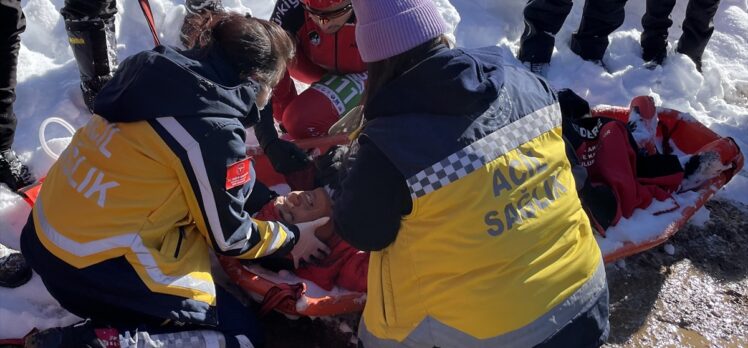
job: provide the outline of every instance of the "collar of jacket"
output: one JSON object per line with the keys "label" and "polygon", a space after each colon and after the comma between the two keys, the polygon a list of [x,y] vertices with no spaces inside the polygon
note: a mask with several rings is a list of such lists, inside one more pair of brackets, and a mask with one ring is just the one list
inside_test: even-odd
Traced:
{"label": "collar of jacket", "polygon": [[244,124],[249,125],[255,124],[259,118],[259,111],[255,103],[257,86],[253,81],[240,81],[238,72],[229,64],[220,47],[216,45],[204,51],[187,51],[181,52],[167,46],[157,46],[152,50],[144,51],[127,58],[121,65],[110,82],[106,84],[97,97],[93,111],[111,122],[132,122],[163,117],[214,117],[237,118]]}
{"label": "collar of jacket", "polygon": [[456,116],[476,116],[482,114],[496,98],[504,81],[503,57],[499,49],[488,48],[480,50],[451,49],[442,45],[430,51],[423,60],[381,88],[366,106],[366,119],[371,120],[381,117],[388,117],[406,114],[426,114]]}

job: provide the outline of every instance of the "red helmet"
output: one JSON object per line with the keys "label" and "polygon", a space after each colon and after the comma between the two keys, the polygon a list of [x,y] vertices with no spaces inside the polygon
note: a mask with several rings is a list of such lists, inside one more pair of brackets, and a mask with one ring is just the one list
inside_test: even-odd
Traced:
{"label": "red helmet", "polygon": [[301,0],[301,2],[310,7],[316,9],[325,9],[330,7],[336,5],[343,3],[350,0]]}

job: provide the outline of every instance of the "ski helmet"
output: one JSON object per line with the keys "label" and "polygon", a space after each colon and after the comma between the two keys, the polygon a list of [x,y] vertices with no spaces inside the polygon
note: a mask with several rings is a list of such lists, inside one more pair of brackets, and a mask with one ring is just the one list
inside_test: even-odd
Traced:
{"label": "ski helmet", "polygon": [[310,7],[316,9],[325,9],[335,5],[337,5],[345,2],[349,0],[301,0],[301,2]]}

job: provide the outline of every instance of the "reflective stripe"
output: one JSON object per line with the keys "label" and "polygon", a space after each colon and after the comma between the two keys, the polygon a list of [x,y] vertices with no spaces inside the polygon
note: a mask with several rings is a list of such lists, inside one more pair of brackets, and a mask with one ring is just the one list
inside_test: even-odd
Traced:
{"label": "reflective stripe", "polygon": [[[124,348],[158,347],[169,348],[224,348],[226,345],[224,335],[220,332],[212,330],[190,330],[186,331],[180,331],[169,333],[150,334],[145,331],[136,331],[133,333],[126,331],[119,335],[119,347]],[[248,347],[252,347],[251,342]]]}
{"label": "reflective stripe", "polygon": [[191,167],[197,180],[202,199],[208,226],[219,248],[225,252],[234,249],[243,249],[250,237],[248,233],[243,239],[241,239],[231,244],[226,241],[217,211],[217,207],[203,158],[199,143],[172,117],[165,117],[156,119],[174,138],[187,152]]}
{"label": "reflective stripe", "polygon": [[272,254],[278,250],[283,245],[284,239],[280,235],[280,224],[271,221],[267,221],[268,226],[272,229],[273,238],[268,247],[259,257],[266,256]]}
{"label": "reflective stripe", "polygon": [[534,321],[516,330],[486,339],[478,339],[468,334],[446,325],[435,318],[429,316],[423,319],[407,337],[401,342],[390,339],[378,338],[368,331],[362,316],[359,328],[359,338],[366,348],[414,347],[532,347],[545,341],[569,324],[578,314],[587,312],[595,305],[600,297],[607,289],[604,266],[601,260],[593,275],[576,291],[565,300]]}
{"label": "reflective stripe", "polygon": [[81,257],[85,257],[118,248],[127,248],[135,254],[149,276],[155,282],[167,286],[186,288],[209,294],[214,297],[216,295],[214,283],[210,281],[200,280],[189,275],[177,276],[168,276],[158,266],[149,249],[145,247],[141,238],[138,233],[128,233],[117,236],[84,243],[77,242],[59,233],[48,221],[44,212],[42,200],[37,200],[35,206],[39,225],[46,238],[56,246],[71,254]]}
{"label": "reflective stripe", "polygon": [[[462,178],[491,161],[550,130],[561,125],[561,113],[559,104],[555,103],[542,108],[491,133],[440,161],[408,178],[407,182],[413,199],[423,196]],[[489,108],[488,113],[494,113],[498,111],[494,108]]]}

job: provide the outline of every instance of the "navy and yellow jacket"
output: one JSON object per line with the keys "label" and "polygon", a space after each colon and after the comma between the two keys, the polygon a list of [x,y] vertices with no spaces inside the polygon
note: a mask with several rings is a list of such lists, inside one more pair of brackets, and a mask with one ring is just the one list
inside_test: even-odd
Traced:
{"label": "navy and yellow jacket", "polygon": [[[185,322],[215,324],[215,286],[210,270],[209,247],[218,254],[250,259],[290,251],[298,237],[298,228],[279,223],[253,220],[245,206],[256,178],[251,161],[246,155],[244,124],[253,124],[258,117],[253,84],[240,81],[217,47],[198,58],[196,52],[183,53],[161,46],[132,56],[123,62],[115,76],[98,95],[93,118],[75,134],[70,144],[50,170],[33,211],[33,218],[38,244],[62,262],[75,268],[69,279],[89,278],[88,285],[72,284],[94,301],[108,302],[155,316]],[[98,283],[96,278],[111,279],[111,274],[103,275],[101,270],[122,275],[121,279],[137,279],[136,282]],[[45,283],[59,285],[66,281],[66,274],[42,274]],[[159,301],[147,301],[148,296],[158,296]]]}
{"label": "navy and yellow jacket", "polygon": [[372,251],[368,273],[368,295],[359,334],[365,346],[532,346],[543,342],[580,314],[590,309],[607,290],[600,252],[579,201],[561,133],[561,112],[555,96],[545,83],[521,67],[505,64],[499,47],[467,50],[441,48],[429,53],[429,57],[384,86],[367,105],[365,126],[358,140],[358,154],[334,199],[334,218],[340,235],[354,246]]}

